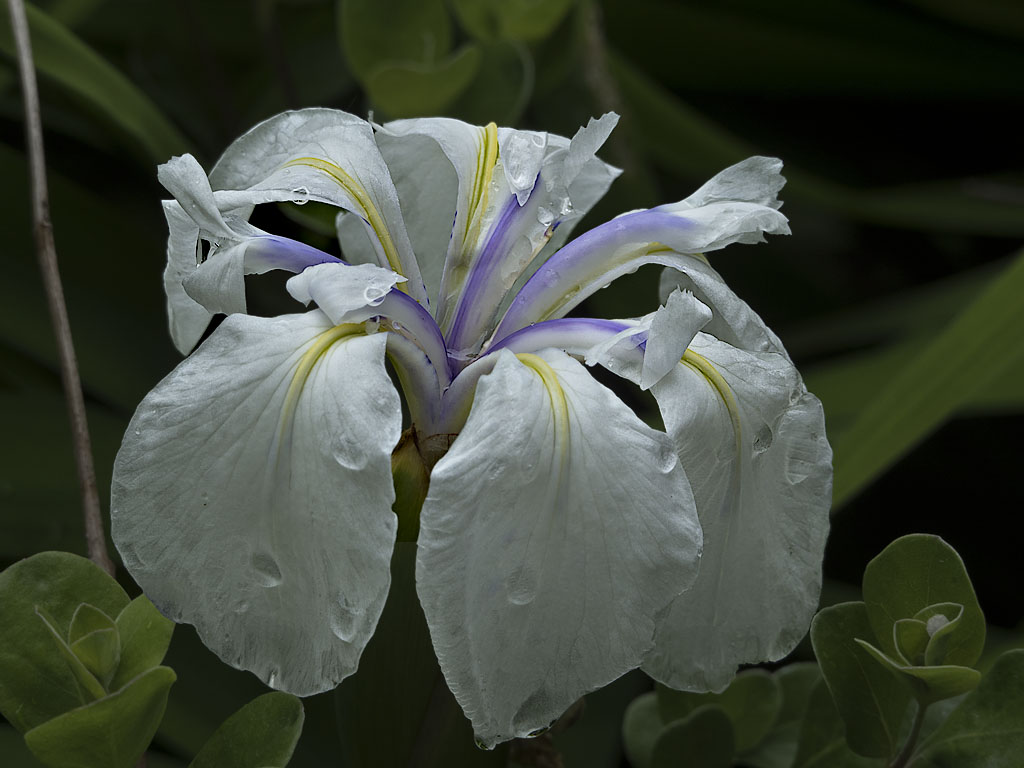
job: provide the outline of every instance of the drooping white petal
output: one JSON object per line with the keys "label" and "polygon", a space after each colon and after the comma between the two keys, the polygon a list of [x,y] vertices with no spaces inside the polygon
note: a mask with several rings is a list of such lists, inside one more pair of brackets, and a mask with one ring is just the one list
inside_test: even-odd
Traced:
{"label": "drooping white petal", "polygon": [[204,231],[218,237],[233,237],[234,233],[225,221],[217,204],[206,173],[195,158],[190,154],[175,157],[158,167],[158,178],[161,183],[175,198],[194,222]]}
{"label": "drooping white petal", "polygon": [[677,210],[698,207],[721,201],[743,201],[778,209],[782,203],[776,198],[787,181],[781,175],[782,161],[776,158],[755,156],[746,159],[718,173],[691,195],[678,203],[661,206],[662,209]]}
{"label": "drooping white petal", "polygon": [[704,334],[698,334],[680,365],[653,388],[669,434],[673,436],[683,466],[692,485],[705,537],[700,573],[694,586],[676,599],[658,627],[655,650],[644,664],[644,671],[670,687],[691,690],[720,690],[726,686],[739,665],[779,659],[791,651],[804,635],[817,606],[821,582],[821,566],[831,499],[831,450],[825,436],[821,403],[806,391],[793,365],[781,354],[744,352]]}
{"label": "drooping white petal", "polygon": [[448,453],[435,466],[420,521],[417,587],[445,679],[487,746],[547,726],[582,695],[634,668],[650,647],[657,614],[694,579],[701,538],[686,477],[676,460],[674,447],[665,435],[648,427],[569,355],[553,350],[517,357],[502,350],[492,372],[480,378],[469,419]]}
{"label": "drooping white petal", "polygon": [[641,389],[646,390],[653,386],[678,365],[681,358],[694,337],[711,320],[711,310],[689,292],[675,291],[668,298],[665,304],[656,311],[651,318],[640,380]]}
{"label": "drooping white petal", "polygon": [[200,228],[176,201],[163,201],[163,211],[168,224],[168,261],[163,274],[164,287],[167,300],[167,309],[171,336],[175,346],[182,355],[188,354],[199,340],[214,314],[190,297],[183,286],[183,281],[197,268]]}
{"label": "drooping white petal", "polygon": [[[633,382],[645,390],[649,389],[675,367],[693,338],[707,323],[711,315],[710,309],[688,292],[677,291],[669,296],[665,305],[655,312],[635,320],[613,321],[625,325],[622,330],[606,337],[586,350],[585,361],[588,366],[600,365]],[[505,344],[520,333],[507,338],[500,343]],[[543,323],[530,327],[536,329],[546,325]],[[548,321],[548,323],[562,323],[566,321]]]}
{"label": "drooping white petal", "polygon": [[229,664],[252,671],[272,686],[304,696],[328,689],[353,672],[383,607],[389,583],[389,563],[396,530],[389,457],[401,430],[401,405],[384,367],[385,334],[365,336],[359,326],[334,326],[322,312],[268,319],[234,314],[145,398],[130,424],[114,465],[111,512],[113,537],[130,572],[166,616],[195,625],[205,643]]}
{"label": "drooping white petal", "polygon": [[245,313],[246,309],[244,278],[245,270],[244,266],[247,241],[243,241],[218,250],[183,279],[182,284],[188,296],[211,312],[224,314]]}
{"label": "drooping white petal", "polygon": [[215,190],[246,190],[253,194],[253,203],[286,200],[323,202],[352,211],[368,223],[374,234],[373,244],[378,256],[377,263],[406,276],[409,294],[426,304],[426,293],[402,216],[398,195],[386,165],[377,147],[370,124],[358,117],[336,110],[313,108],[282,113],[259,124],[230,145],[210,173],[210,182]]}
{"label": "drooping white petal", "polygon": [[314,301],[334,324],[360,322],[373,316],[391,289],[406,279],[394,272],[369,264],[354,265],[334,264],[322,264],[310,267],[287,281],[286,288],[292,297],[307,305]]}

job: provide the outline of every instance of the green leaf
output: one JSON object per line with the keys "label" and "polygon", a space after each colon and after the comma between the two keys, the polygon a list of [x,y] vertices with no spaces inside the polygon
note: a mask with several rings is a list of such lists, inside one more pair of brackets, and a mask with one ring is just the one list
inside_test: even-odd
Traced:
{"label": "green leaf", "polygon": [[926,738],[909,764],[910,768],[986,768],[990,766],[1018,765],[1024,749],[1024,650],[1013,650],[1002,655],[973,692],[967,696],[942,725]]}
{"label": "green leaf", "polygon": [[921,618],[920,612],[939,602],[957,603],[963,607],[963,613],[940,642],[945,646],[942,663],[960,666],[972,666],[980,656],[985,641],[985,621],[963,562],[955,550],[939,537],[925,534],[912,534],[898,539],[890,544],[866,566],[862,586],[869,621],[880,646],[888,656],[897,656],[893,627],[898,619]]}
{"label": "green leaf", "polygon": [[782,691],[782,704],[774,724],[768,734],[752,749],[743,752],[740,756],[741,764],[755,768],[791,768],[796,754],[801,724],[812,691],[823,678],[816,662],[798,662],[782,667],[772,674]]}
{"label": "green leaf", "polygon": [[490,42],[500,39],[523,42],[537,42],[548,36],[563,19],[573,4],[573,0],[453,0],[451,5],[460,23],[466,31],[482,40]]}
{"label": "green leaf", "polygon": [[25,743],[22,735],[10,725],[0,722],[0,753],[4,760],[4,768],[40,768],[42,765],[32,754]]}
{"label": "green leaf", "polygon": [[162,615],[145,595],[140,595],[125,607],[116,619],[116,626],[120,637],[121,647],[120,663],[108,689],[116,691],[144,672],[160,664],[168,649],[174,628],[174,623]]}
{"label": "green leaf", "polygon": [[115,628],[97,630],[88,634],[71,644],[70,648],[74,654],[96,678],[106,690],[119,662],[120,654],[120,647],[119,638]]}
{"label": "green leaf", "polygon": [[339,0],[339,18],[341,46],[353,72],[364,83],[384,64],[404,63],[409,64],[434,64],[446,57],[451,47],[451,23],[442,0]]}
{"label": "green leaf", "polygon": [[[121,587],[95,564],[84,558],[64,552],[44,552],[16,563],[0,574],[0,712],[17,728],[23,732],[82,704],[75,677],[64,658],[54,645],[53,638],[63,641],[75,612],[83,601],[110,615],[116,615],[130,602]],[[54,625],[52,631],[36,614],[37,607],[51,617]]]}
{"label": "green leaf", "polygon": [[904,363],[889,373],[853,425],[836,439],[834,500],[838,505],[849,499],[885,470],[991,381],[997,380],[1023,353],[1019,340],[1024,334],[1024,302],[1019,301],[1024,289],[1024,252],[1020,252],[1010,267],[998,277],[947,326]]}
{"label": "green leaf", "polygon": [[849,749],[844,733],[845,729],[827,685],[822,679],[813,689],[800,727],[798,744],[792,768],[869,768],[881,766],[879,761],[857,755]]}
{"label": "green leaf", "polygon": [[893,628],[894,642],[899,656],[908,664],[921,666],[925,664],[925,653],[931,638],[926,623],[920,620],[914,619],[900,619],[896,621]]}
{"label": "green leaf", "polygon": [[36,615],[48,631],[56,651],[64,660],[72,674],[77,688],[77,701],[76,706],[101,698],[107,694],[106,690],[98,679],[79,657],[74,653],[56,626],[55,620],[42,608],[36,607]]}
{"label": "green leaf", "polygon": [[302,730],[304,715],[301,701],[293,695],[281,692],[271,692],[251,701],[226,720],[203,747],[189,768],[284,768],[290,759]]}
{"label": "green leaf", "polygon": [[158,667],[151,670],[120,691],[51,719],[25,733],[25,741],[36,758],[52,768],[132,768],[149,744],[163,715],[170,687],[176,679],[174,671],[166,667]]}
{"label": "green leaf", "polygon": [[[33,4],[26,4],[26,13],[29,25],[35,63],[38,70],[89,103],[108,119],[134,138],[153,160],[162,162],[174,154],[181,154],[190,147],[187,141],[143,92],[68,29]],[[14,49],[8,15],[3,13],[0,17],[0,50],[13,57]]]}
{"label": "green leaf", "polygon": [[911,666],[891,658],[870,643],[858,639],[855,641],[877,661],[905,685],[907,689],[922,706],[930,705],[935,702],[959,696],[975,688],[981,677],[978,671],[968,667],[947,665],[943,666]]}
{"label": "green leaf", "polygon": [[83,603],[77,609],[72,619],[68,635],[71,650],[75,655],[101,684],[106,690],[119,662],[121,649],[115,622],[104,613],[87,603]]}
{"label": "green leaf", "polygon": [[846,740],[853,751],[866,757],[892,757],[899,748],[900,726],[907,712],[910,695],[900,682],[856,643],[857,639],[875,642],[865,605],[859,602],[848,602],[826,608],[819,612],[812,623],[810,633],[814,651],[838,712],[846,727]]}
{"label": "green leaf", "polygon": [[505,42],[497,42],[489,44],[481,44],[482,55],[476,76],[470,84],[450,106],[450,113],[470,123],[485,124],[492,121],[502,125],[515,125],[530,99],[534,84],[534,67],[531,53],[521,45]]}
{"label": "green leaf", "polygon": [[650,766],[654,768],[678,768],[681,764],[690,768],[728,768],[732,765],[735,752],[732,725],[729,718],[718,706],[708,704],[698,708],[683,720],[670,723],[659,735],[652,751]]}
{"label": "green leaf", "polygon": [[661,731],[665,729],[665,723],[659,714],[658,697],[655,692],[648,692],[634,699],[626,709],[622,723],[624,748],[627,759],[633,768],[649,768],[654,746]]}
{"label": "green leaf", "polygon": [[468,88],[481,64],[481,51],[476,44],[467,44],[444,60],[436,63],[386,63],[373,70],[365,79],[366,90],[374,104],[395,118],[422,116],[440,113]]}
{"label": "green leaf", "polygon": [[767,734],[775,722],[782,705],[782,692],[775,677],[763,670],[753,669],[738,674],[726,690],[720,693],[705,693],[701,694],[676,691],[661,685],[656,688],[660,714],[664,722],[668,723],[686,717],[702,705],[715,704],[730,718],[734,733],[735,749],[741,752],[752,748]]}

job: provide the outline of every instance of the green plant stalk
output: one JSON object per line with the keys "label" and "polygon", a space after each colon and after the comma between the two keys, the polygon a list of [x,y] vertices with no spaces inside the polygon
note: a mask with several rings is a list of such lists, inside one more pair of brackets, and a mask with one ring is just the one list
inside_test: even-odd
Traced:
{"label": "green plant stalk", "polygon": [[912,726],[906,742],[900,752],[893,761],[889,764],[888,768],[904,768],[912,756],[918,742],[924,721],[925,715],[929,705],[918,703],[917,708]]}
{"label": "green plant stalk", "polygon": [[37,253],[57,342],[63,388],[68,409],[83,508],[87,545],[90,558],[110,575],[114,576],[114,566],[107,552],[88,429],[84,400],[57,261],[49,204],[38,92],[25,8],[22,0],[8,0],[25,108],[26,140],[29,158],[33,226]]}

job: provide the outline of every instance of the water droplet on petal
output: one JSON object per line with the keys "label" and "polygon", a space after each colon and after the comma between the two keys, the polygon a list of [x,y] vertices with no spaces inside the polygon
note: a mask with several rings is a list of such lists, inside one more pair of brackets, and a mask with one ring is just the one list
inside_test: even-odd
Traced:
{"label": "water droplet on petal", "polygon": [[367,303],[372,306],[376,306],[380,304],[389,291],[389,289],[378,285],[368,285],[364,291],[364,298]]}
{"label": "water droplet on petal", "polygon": [[758,430],[753,439],[752,447],[755,453],[762,453],[771,447],[773,439],[773,433],[770,427],[764,423]]}
{"label": "water droplet on petal", "polygon": [[309,196],[309,191],[307,187],[303,186],[301,187],[297,187],[290,192],[295,196],[292,201],[296,205],[303,205],[308,202]]}
{"label": "water droplet on petal", "polygon": [[265,587],[274,587],[280,584],[283,580],[282,574],[279,566],[275,559],[267,552],[262,551],[252,554],[251,562],[258,582]]}
{"label": "water droplet on petal", "polygon": [[506,579],[505,585],[509,602],[516,605],[525,605],[531,603],[536,595],[536,578],[532,572],[523,567],[518,567]]}
{"label": "water droplet on petal", "polygon": [[329,625],[332,632],[336,637],[344,642],[351,642],[355,636],[365,610],[351,606],[346,596],[339,593],[335,597],[329,610]]}
{"label": "water droplet on petal", "polygon": [[553,221],[555,217],[552,211],[542,206],[538,208],[538,212],[537,214],[539,223],[545,227],[549,226]]}
{"label": "water droplet on petal", "polygon": [[135,429],[134,432],[135,436],[140,436],[141,434],[141,430],[139,429]]}
{"label": "water droplet on petal", "polygon": [[332,454],[334,459],[341,467],[352,470],[361,470],[367,465],[369,458],[366,451],[359,441],[346,434],[340,434],[335,437],[332,447]]}

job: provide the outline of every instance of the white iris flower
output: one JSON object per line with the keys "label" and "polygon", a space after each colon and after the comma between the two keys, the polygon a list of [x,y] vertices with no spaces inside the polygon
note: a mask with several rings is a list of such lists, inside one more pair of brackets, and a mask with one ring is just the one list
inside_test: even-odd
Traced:
{"label": "white iris flower", "polygon": [[[402,120],[377,127],[344,112],[312,108],[275,116],[235,141],[208,175],[188,154],[160,167],[160,179],[176,199],[163,203],[170,230],[165,278],[172,336],[186,359],[143,400],[129,427],[113,471],[113,535],[129,571],[168,617],[195,625],[205,643],[230,665],[253,671],[271,686],[305,696],[329,689],[354,672],[386,602],[397,523],[391,462],[402,433],[402,401],[384,363],[390,360],[413,423],[402,446],[414,446],[431,476],[419,519],[416,584],[441,669],[482,743],[489,745],[546,727],[579,697],[638,667],[673,688],[722,689],[740,664],[781,658],[802,638],[817,603],[830,497],[831,461],[820,402],[808,393],[780,341],[699,254],[789,231],[776,196],[783,183],[778,160],[756,157],[730,167],[682,202],[625,214],[567,243],[570,228],[601,196],[619,172],[594,156],[616,123],[614,114],[592,121],[572,138],[437,119]],[[565,316],[583,300],[618,277],[651,263],[665,266],[665,305],[649,316],[628,322]],[[337,206],[343,260],[248,224],[255,204],[314,201]],[[289,270],[288,292],[312,310],[271,318],[246,315],[244,274]],[[603,366],[655,394],[666,430],[651,429],[582,364]],[[228,318],[190,355],[215,312]]]}

